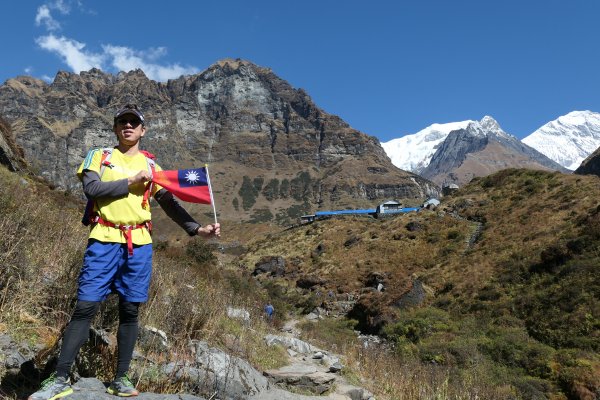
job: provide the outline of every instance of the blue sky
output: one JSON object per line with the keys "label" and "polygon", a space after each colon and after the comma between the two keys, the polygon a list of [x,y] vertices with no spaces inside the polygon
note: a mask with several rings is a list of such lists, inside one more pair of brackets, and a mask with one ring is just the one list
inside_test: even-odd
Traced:
{"label": "blue sky", "polygon": [[124,1],[47,0],[43,1],[4,1],[0,6],[3,22],[0,26],[2,61],[0,65],[0,82],[19,75],[30,75],[50,81],[60,69],[77,72],[96,66],[107,72],[141,68],[153,79],[163,81],[184,74],[199,73],[222,58],[241,58],[271,69],[294,87],[305,89],[319,107],[342,118],[355,128],[385,141],[418,131],[432,124],[483,118],[486,114],[494,117],[507,132],[522,138],[549,121],[575,110],[600,111],[600,1],[596,0],[310,0],[297,1],[271,0]]}

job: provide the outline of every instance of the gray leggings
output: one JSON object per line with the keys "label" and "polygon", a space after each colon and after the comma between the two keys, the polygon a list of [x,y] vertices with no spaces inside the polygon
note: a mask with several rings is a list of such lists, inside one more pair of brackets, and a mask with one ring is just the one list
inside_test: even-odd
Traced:
{"label": "gray leggings", "polygon": [[[57,376],[67,378],[75,358],[81,347],[89,339],[89,330],[92,320],[100,307],[100,302],[78,301],[70,321],[65,331],[61,350],[56,370]],[[140,303],[134,302],[130,302],[120,299],[119,304],[119,324],[117,336],[118,348],[118,360],[116,378],[117,379],[125,375],[128,371],[137,337],[138,333],[138,309]]]}

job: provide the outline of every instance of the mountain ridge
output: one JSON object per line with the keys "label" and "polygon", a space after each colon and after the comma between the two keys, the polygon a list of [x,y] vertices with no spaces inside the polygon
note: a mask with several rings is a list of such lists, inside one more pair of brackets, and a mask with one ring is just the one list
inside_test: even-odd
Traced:
{"label": "mountain ridge", "polygon": [[498,122],[491,117],[486,116],[480,121],[470,122],[466,128],[451,131],[434,153],[428,165],[421,171],[421,175],[439,184],[446,184],[453,183],[462,185],[467,183],[474,177],[484,176],[505,168],[527,168],[547,170],[566,170],[534,149],[522,143],[515,137],[503,131]]}
{"label": "mountain ridge", "polygon": [[[575,170],[584,159],[600,146],[600,114],[589,111],[573,111],[548,123],[520,141],[568,170]],[[460,129],[465,129],[468,125],[477,121],[468,120],[441,124],[433,124],[414,134],[411,134],[382,143],[382,146],[394,164],[400,168],[420,174],[429,164],[434,153],[453,130]],[[493,126],[489,126],[490,131],[496,130]],[[481,125],[486,117],[479,121]]]}
{"label": "mountain ridge", "polygon": [[574,170],[578,168],[586,158],[600,146],[600,113],[589,111],[573,111],[547,123],[523,139],[523,143],[535,148],[540,152],[570,170]]}
{"label": "mountain ridge", "polygon": [[371,206],[389,199],[421,199],[439,194],[439,187],[425,179],[393,166],[376,138],[357,131],[340,118],[321,110],[304,90],[294,88],[270,70],[247,61],[226,59],[218,61],[199,74],[186,76],[160,83],[149,80],[141,69],[112,75],[95,69],[77,74],[59,71],[51,84],[27,77],[13,78],[0,87],[0,115],[12,124],[16,142],[24,149],[25,157],[48,181],[68,190],[79,191],[80,185],[73,173],[89,148],[113,145],[112,113],[124,103],[136,102],[148,118],[148,131],[142,142],[142,147],[158,155],[159,164],[164,168],[187,168],[198,162],[212,164],[213,189],[220,199],[223,215],[239,216],[247,220],[289,220],[319,208],[349,208]]}

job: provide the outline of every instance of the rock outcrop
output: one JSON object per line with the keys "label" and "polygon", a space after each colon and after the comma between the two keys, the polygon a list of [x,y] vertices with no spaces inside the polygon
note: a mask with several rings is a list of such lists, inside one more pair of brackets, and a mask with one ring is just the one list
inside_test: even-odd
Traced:
{"label": "rock outcrop", "polygon": [[[374,400],[373,395],[366,389],[349,384],[339,372],[343,367],[338,356],[329,353],[291,336],[282,336],[268,335],[265,339],[269,346],[278,345],[287,349],[290,359],[290,364],[279,369],[260,372],[243,359],[228,354],[201,341],[191,341],[192,356],[188,360],[151,365],[156,380],[176,380],[182,393],[172,394],[141,393],[137,398],[144,400],[164,399],[169,400],[205,400],[206,398],[196,394],[209,392],[209,399],[228,399],[233,400],[256,399],[299,400],[320,399],[343,400]],[[44,351],[40,346],[32,350],[27,343],[17,344],[10,336],[0,334],[0,359],[7,374],[2,377],[2,385],[21,385],[22,376],[26,376],[30,379],[41,372],[34,368],[35,351]],[[73,385],[74,392],[68,399],[79,400],[114,399],[113,395],[106,393],[107,384],[95,378],[79,378]],[[147,372],[149,360],[145,359],[138,364],[134,359],[133,374]],[[299,395],[298,391],[313,393],[315,395]],[[326,393],[328,396],[317,396]]]}
{"label": "rock outcrop", "polygon": [[12,132],[10,125],[2,118],[0,116],[0,164],[5,165],[10,171],[17,171],[23,169],[25,166],[25,162],[22,151],[16,144]]}
{"label": "rock outcrop", "polygon": [[597,149],[584,160],[581,164],[574,172],[575,174],[584,175],[595,175],[600,176],[600,148]]}

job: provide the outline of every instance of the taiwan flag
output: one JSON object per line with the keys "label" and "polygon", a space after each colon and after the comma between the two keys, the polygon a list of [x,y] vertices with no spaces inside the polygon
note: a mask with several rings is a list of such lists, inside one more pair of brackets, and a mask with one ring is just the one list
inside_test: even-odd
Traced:
{"label": "taiwan flag", "polygon": [[207,204],[212,204],[212,196],[207,167],[200,168],[183,170],[167,170],[154,172],[152,181],[168,190],[180,199],[187,202]]}

